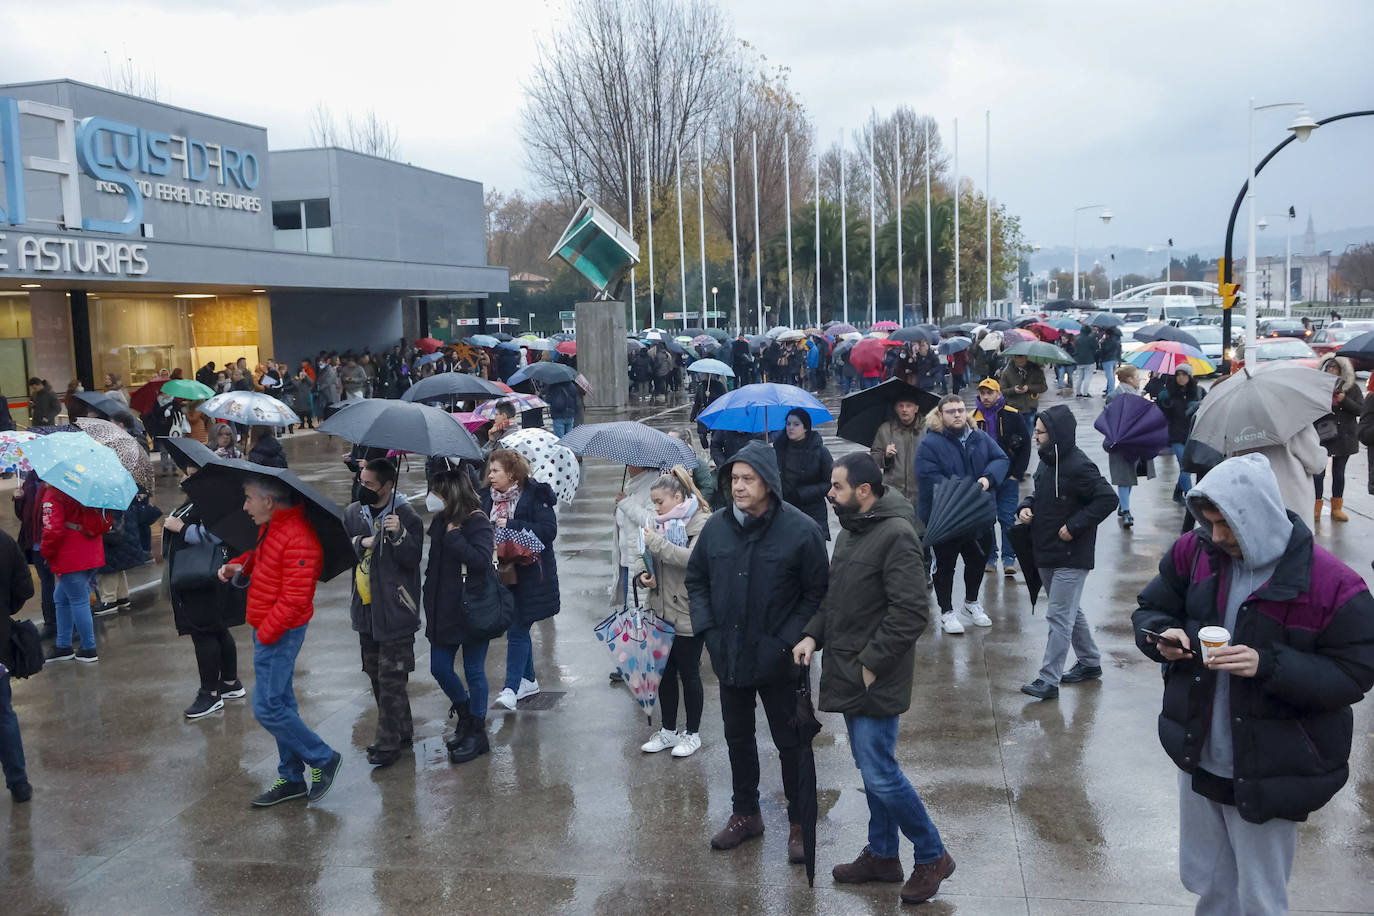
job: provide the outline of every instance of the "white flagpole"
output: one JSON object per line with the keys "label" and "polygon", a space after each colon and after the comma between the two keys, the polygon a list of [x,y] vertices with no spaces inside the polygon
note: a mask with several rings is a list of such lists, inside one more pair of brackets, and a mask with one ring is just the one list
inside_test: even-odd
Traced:
{"label": "white flagpole", "polygon": [[[627,139],[625,158],[628,224],[629,230],[632,238],[634,233],[633,200],[631,158],[631,145]],[[631,331],[637,330],[638,319],[637,314],[635,279],[635,270],[632,265],[630,274]]]}
{"label": "white flagpole", "polygon": [[688,306],[686,300],[685,253],[684,226],[683,222],[680,159],[680,147],[677,147],[675,154],[678,229],[679,241],[679,270],[681,286],[681,301],[683,328],[687,326],[687,314]]}
{"label": "white flagpole", "polygon": [[[876,323],[876,178],[876,164],[874,156],[874,134],[876,130],[876,116],[871,121],[869,134],[870,174],[870,324]],[[900,323],[901,318],[899,305],[898,323]]]}
{"label": "white flagpole", "polygon": [[933,267],[932,263],[933,253],[933,246],[931,220],[929,123],[927,119],[925,129],[925,142],[923,154],[925,173],[925,225],[926,247],[927,299],[927,321],[933,323]]}
{"label": "white flagpole", "polygon": [[986,280],[987,284],[987,295],[986,304],[989,311],[992,306],[992,225],[990,179],[990,110],[985,110],[985,120],[987,141],[985,153],[986,157],[985,167],[986,171],[985,188],[987,228],[986,242],[987,270]]}
{"label": "white flagpole", "polygon": [[756,133],[751,133],[753,172],[753,187],[755,256],[756,290],[756,304],[759,329],[758,333],[762,334],[766,329],[764,325],[764,315],[761,294],[761,254],[758,177],[757,140]]}
{"label": "white flagpole", "polygon": [[788,275],[788,285],[789,327],[794,327],[795,321],[793,290],[793,276],[790,202],[790,154],[789,135],[785,133],[784,138],[785,213]]}
{"label": "white flagpole", "polygon": [[903,254],[902,211],[903,207],[901,165],[902,165],[900,119],[894,116],[894,125],[896,133],[895,141],[895,177],[897,244],[897,279],[899,312],[904,311]]}
{"label": "white flagpole", "polygon": [[650,327],[657,327],[653,255],[652,210],[652,176],[650,156],[651,139],[646,135],[645,146],[645,180],[646,184],[645,195],[646,220],[648,249],[650,312]]}
{"label": "white flagpole", "polygon": [[699,134],[697,138],[698,176],[698,203],[702,291],[701,327],[708,327],[707,308],[707,288],[704,217],[703,148],[702,138]]}
{"label": "white flagpole", "polygon": [[845,153],[843,139],[843,132],[841,132],[841,141],[839,149],[840,163],[840,187],[842,254],[842,283],[843,321],[848,324],[849,320],[847,278],[847,247],[846,204],[846,184]]}
{"label": "white flagpole", "polygon": [[816,296],[815,301],[816,311],[815,317],[818,328],[822,322],[820,315],[821,293],[820,220],[819,206],[821,201],[820,188],[820,158],[819,145],[817,142],[817,148],[815,164],[815,227],[814,232]]}
{"label": "white flagpole", "polygon": [[735,165],[735,150],[733,134],[730,138],[730,185],[732,232],[731,240],[732,244],[732,253],[734,300],[734,310],[735,330],[737,334],[742,332],[740,309],[739,272],[737,238],[738,234],[737,219]]}
{"label": "white flagpole", "polygon": [[960,232],[959,215],[960,211],[959,198],[960,179],[958,161],[959,142],[958,137],[958,119],[955,117],[953,125],[953,166],[954,188],[954,286],[954,300],[957,309],[961,300],[960,271]]}

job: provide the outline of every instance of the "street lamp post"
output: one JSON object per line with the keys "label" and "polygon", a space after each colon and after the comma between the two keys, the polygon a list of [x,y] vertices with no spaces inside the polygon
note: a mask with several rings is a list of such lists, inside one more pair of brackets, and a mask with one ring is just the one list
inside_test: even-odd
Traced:
{"label": "street lamp post", "polygon": [[1091,209],[1102,208],[1098,218],[1105,224],[1109,224],[1114,215],[1111,210],[1100,204],[1077,206],[1074,211],[1074,272],[1073,291],[1075,300],[1080,299],[1079,260],[1078,237],[1078,226],[1077,219],[1080,212]]}
{"label": "street lamp post", "polygon": [[535,313],[529,312],[527,317],[528,321],[527,326],[527,331],[533,332],[533,326],[535,318]]}
{"label": "street lamp post", "polygon": [[[712,301],[712,313],[718,311],[717,302],[718,289],[715,285],[711,287]],[[713,319],[709,318],[706,326],[710,327],[709,321]]]}
{"label": "street lamp post", "polygon": [[1166,242],[1158,245],[1151,245],[1147,246],[1146,251],[1147,255],[1153,255],[1157,250],[1165,253],[1165,267],[1163,272],[1164,280],[1166,285],[1165,292],[1166,297],[1170,292],[1172,259],[1172,250],[1173,242],[1171,237]]}
{"label": "street lamp post", "polygon": [[[1291,205],[1285,214],[1274,217],[1286,219],[1286,246],[1284,280],[1284,318],[1291,317],[1291,248],[1292,226],[1296,217],[1295,208]],[[1256,224],[1258,229],[1262,232],[1268,229],[1269,223],[1266,217],[1262,216]],[[1266,298],[1268,301],[1270,283],[1266,282]],[[1271,271],[1266,270],[1266,279]]]}

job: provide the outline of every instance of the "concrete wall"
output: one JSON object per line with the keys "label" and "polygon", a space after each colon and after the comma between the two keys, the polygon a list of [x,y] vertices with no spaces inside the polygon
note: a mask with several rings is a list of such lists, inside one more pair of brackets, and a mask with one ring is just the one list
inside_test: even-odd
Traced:
{"label": "concrete wall", "polygon": [[628,402],[628,366],[626,352],[626,310],[623,302],[603,301],[589,301],[576,304],[576,337],[578,345],[577,362],[578,368],[592,384],[595,390],[584,398],[585,408],[608,411],[625,407]]}
{"label": "concrete wall", "polygon": [[383,295],[343,295],[327,293],[274,293],[271,297],[271,328],[273,353],[267,354],[294,366],[302,358],[315,355],[320,349],[358,352],[369,346],[373,353],[388,349],[403,336],[402,299]]}
{"label": "concrete wall", "polygon": [[[38,377],[46,378],[60,395],[65,392],[68,381],[76,375],[73,354],[71,313],[68,297],[62,292],[35,292],[28,294],[33,342],[34,372]],[[17,396],[18,392],[6,392],[11,397]]]}

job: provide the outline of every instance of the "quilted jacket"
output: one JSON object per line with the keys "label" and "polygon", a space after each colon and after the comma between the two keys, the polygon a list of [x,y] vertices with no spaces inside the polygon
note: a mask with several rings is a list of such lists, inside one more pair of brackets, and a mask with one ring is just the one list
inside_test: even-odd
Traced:
{"label": "quilted jacket", "polygon": [[248,589],[246,620],[257,632],[258,642],[272,644],[287,631],[308,624],[312,617],[315,586],[323,567],[323,553],[315,531],[306,518],[302,506],[277,509],[270,522],[260,528],[257,548],[230,561],[243,565],[243,575],[251,577]]}
{"label": "quilted jacket", "polygon": [[58,489],[45,485],[39,493],[43,529],[40,550],[55,575],[100,568],[105,564],[105,554],[102,536],[110,527],[110,522],[102,511],[81,505]]}

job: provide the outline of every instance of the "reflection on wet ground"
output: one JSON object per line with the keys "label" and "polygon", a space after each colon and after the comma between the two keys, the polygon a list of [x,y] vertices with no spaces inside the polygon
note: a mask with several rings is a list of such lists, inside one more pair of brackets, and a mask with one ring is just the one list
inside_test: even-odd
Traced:
{"label": "reflection on wet ground", "polygon": [[[243,699],[195,723],[180,715],[197,687],[192,647],[175,635],[168,606],[145,588],[134,610],[98,621],[101,661],[93,666],[60,665],[14,687],[36,797],[6,811],[0,857],[0,895],[5,913],[347,913],[897,912],[895,886],[833,886],[828,868],[853,858],[865,844],[868,812],[839,717],[826,714],[816,750],[821,795],[816,889],[785,858],[786,823],[774,753],[763,752],[765,838],[729,853],[711,852],[707,840],[730,814],[729,768],[710,674],[701,752],[681,760],[637,750],[651,731],[628,694],[606,683],[607,660],[591,629],[608,611],[610,513],[621,469],[589,459],[578,500],[560,510],[559,558],[564,610],[535,630],[535,663],[543,688],[564,693],[551,710],[490,711],[492,754],[459,768],[448,764],[442,743],[448,704],[428,674],[424,638],[410,692],[417,730],[413,756],[375,773],[362,758],[374,724],[373,706],[348,620],[346,576],[322,588],[295,682],[304,718],[347,757],[339,784],[321,805],[251,809],[246,801],[275,775],[275,750]],[[1160,693],[1158,669],[1134,651],[1128,618],[1135,597],[1178,530],[1181,511],[1171,503],[1173,459],[1160,459],[1161,478],[1136,491],[1134,531],[1103,525],[1084,601],[1107,661],[1104,681],[1064,689],[1058,702],[1036,703],[1017,691],[1037,670],[1044,642],[1043,614],[1031,614],[1022,581],[987,576],[983,600],[996,626],[953,638],[930,629],[920,641],[912,709],[902,720],[899,754],[959,864],[929,912],[1073,914],[1185,912],[1192,902],[1176,878],[1176,785],[1154,732]],[[1357,707],[1351,785],[1303,827],[1291,892],[1295,911],[1369,911],[1374,849],[1374,718],[1367,702]],[[1364,456],[1351,461],[1347,526],[1321,525],[1319,541],[1368,575],[1374,499],[1363,494]],[[347,497],[340,442],[312,433],[285,439],[293,470],[338,499]],[[1068,400],[1080,420],[1080,443],[1106,467],[1092,423],[1097,403]],[[687,425],[684,407],[633,409],[661,429]],[[505,652],[498,642],[489,656],[489,677],[501,679]],[[403,476],[409,493],[423,489],[422,468],[415,462]],[[165,478],[156,499],[166,510],[180,501]],[[236,631],[245,673],[250,676],[248,630]],[[153,582],[161,569],[137,570],[134,581]],[[854,446],[827,438],[836,454]]]}

